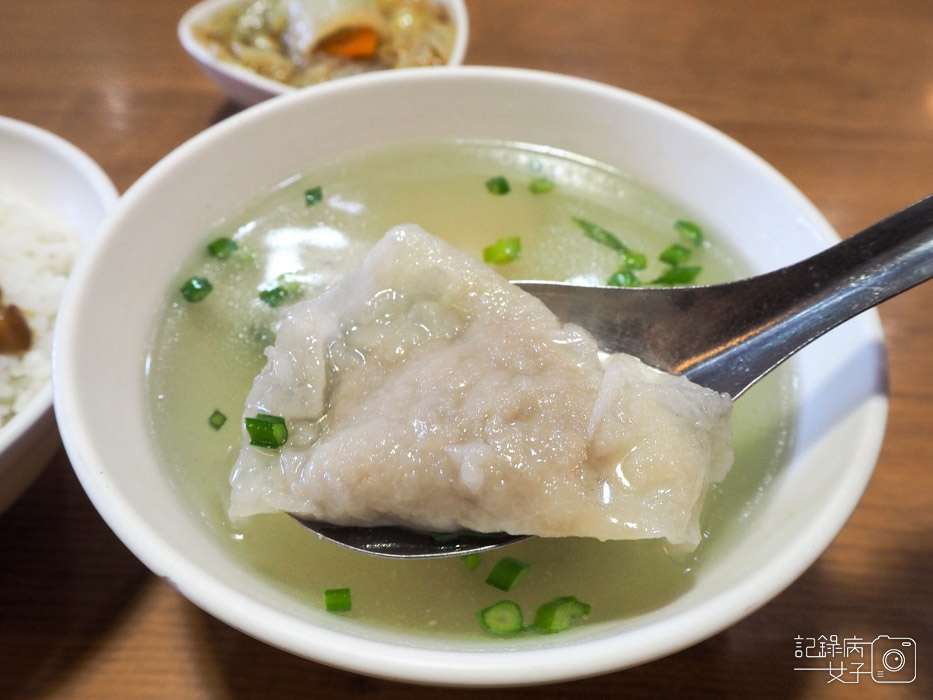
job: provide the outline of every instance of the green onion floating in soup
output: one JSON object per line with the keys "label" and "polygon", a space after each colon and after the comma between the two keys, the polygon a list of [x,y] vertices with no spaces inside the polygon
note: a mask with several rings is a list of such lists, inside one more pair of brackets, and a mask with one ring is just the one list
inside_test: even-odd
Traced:
{"label": "green onion floating in soup", "polygon": [[324,594],[325,609],[329,612],[349,612],[352,608],[352,598],[350,588],[336,588],[334,589],[327,589]]}
{"label": "green onion floating in soup", "polygon": [[502,264],[510,262],[518,258],[521,254],[521,241],[519,237],[506,237],[500,239],[495,243],[483,249],[483,260],[488,263]]}
{"label": "green onion floating in soup", "polygon": [[547,633],[554,633],[566,630],[576,620],[584,619],[590,614],[591,606],[580,601],[571,595],[557,598],[542,605],[537,609],[532,627]]}
{"label": "green onion floating in soup", "polygon": [[213,286],[206,277],[196,276],[188,279],[180,289],[182,295],[189,303],[197,303],[204,300],[212,290]]}
{"label": "green onion floating in soup", "polygon": [[508,636],[518,634],[524,630],[523,616],[520,606],[512,600],[502,600],[480,611],[478,615],[481,626],[486,632],[495,636]]}
{"label": "green onion floating in soup", "polygon": [[498,561],[490,572],[485,581],[487,584],[504,591],[509,591],[516,586],[521,579],[525,576],[530,565],[527,563],[511,557],[504,557]]}

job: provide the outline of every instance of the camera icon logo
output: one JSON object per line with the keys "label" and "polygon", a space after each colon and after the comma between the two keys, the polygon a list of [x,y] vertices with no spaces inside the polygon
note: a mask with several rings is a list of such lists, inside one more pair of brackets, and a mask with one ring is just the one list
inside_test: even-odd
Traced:
{"label": "camera icon logo", "polygon": [[886,635],[880,635],[871,642],[871,678],[878,683],[909,683],[916,679],[916,641],[911,638],[890,637]]}

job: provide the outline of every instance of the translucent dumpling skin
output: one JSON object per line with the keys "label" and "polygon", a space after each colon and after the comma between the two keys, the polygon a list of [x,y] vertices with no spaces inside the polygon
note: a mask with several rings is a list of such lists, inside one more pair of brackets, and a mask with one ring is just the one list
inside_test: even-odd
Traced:
{"label": "translucent dumpling skin", "polygon": [[369,253],[360,267],[319,297],[291,306],[249,395],[245,415],[268,413],[286,418],[290,441],[277,451],[251,446],[245,431],[240,455],[231,475],[231,516],[284,510],[339,524],[400,524],[435,532],[465,529],[546,536],[588,536],[606,540],[663,537],[676,544],[696,545],[700,541],[699,514],[710,484],[723,478],[730,466],[730,399],[681,378],[657,372],[631,356],[617,355],[601,361],[593,338],[580,328],[562,324],[540,301],[509,283],[494,270],[412,225],[392,229]]}

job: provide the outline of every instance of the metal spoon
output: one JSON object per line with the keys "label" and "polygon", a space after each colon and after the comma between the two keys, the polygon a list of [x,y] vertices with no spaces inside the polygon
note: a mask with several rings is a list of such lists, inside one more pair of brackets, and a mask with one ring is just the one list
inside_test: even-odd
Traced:
{"label": "metal spoon", "polygon": [[[683,374],[696,383],[738,398],[752,385],[806,345],[843,322],[912,287],[933,277],[933,194],[907,208],[828,249],[794,265],[748,279],[718,285],[669,288],[587,287],[562,283],[519,281],[518,286],[541,299],[562,321],[575,323],[590,331],[603,351],[632,353],[654,367],[676,374]],[[301,519],[309,529],[338,544],[372,554],[401,558],[432,558],[484,551],[528,538],[502,533],[435,536],[398,527],[345,527]]]}

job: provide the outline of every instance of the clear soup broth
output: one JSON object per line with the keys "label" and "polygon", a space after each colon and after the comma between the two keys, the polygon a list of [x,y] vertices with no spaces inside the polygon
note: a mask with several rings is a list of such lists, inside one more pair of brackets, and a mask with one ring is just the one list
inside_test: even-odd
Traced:
{"label": "clear soup broth", "polygon": [[[683,219],[704,223],[611,168],[571,154],[523,144],[483,142],[435,142],[410,144],[351,155],[313,168],[284,182],[205,232],[204,244],[218,237],[232,237],[240,246],[229,260],[216,260],[200,245],[174,279],[155,332],[147,379],[154,437],[170,478],[203,525],[236,557],[293,598],[322,609],[325,589],[350,587],[354,606],[348,616],[362,622],[451,637],[483,635],[475,613],[505,597],[520,603],[527,623],[540,603],[570,594],[592,605],[586,624],[627,617],[659,608],[688,589],[697,569],[746,524],[787,452],[793,399],[791,370],[785,367],[760,382],[736,404],[733,425],[736,461],[727,479],[710,493],[703,512],[704,540],[694,553],[676,553],[659,540],[601,542],[584,538],[534,539],[482,556],[479,567],[472,571],[458,558],[424,561],[394,561],[356,553],[317,539],[285,514],[260,515],[232,523],[226,514],[229,472],[240,446],[243,405],[253,379],[264,364],[263,347],[273,340],[276,320],[291,300],[314,295],[353,269],[376,240],[395,224],[414,222],[481,259],[484,248],[505,237],[521,237],[521,257],[496,268],[510,279],[547,279],[602,285],[620,266],[619,253],[585,236],[575,218],[599,224],[646,257],[647,269],[636,272],[643,281],[654,280],[666,266],[657,257],[669,245],[683,241],[672,224]],[[695,283],[712,283],[742,277],[749,271],[748,264],[707,230],[704,244],[694,249],[688,264],[703,267]],[[531,564],[517,588],[505,593],[483,583],[493,564],[507,554]],[[177,290],[194,275],[208,277],[214,290],[198,304],[187,303]],[[284,283],[292,290],[283,304],[273,309],[257,293]],[[485,183],[504,176],[510,192],[495,195]],[[216,410],[228,418],[216,431],[207,421]]]}

